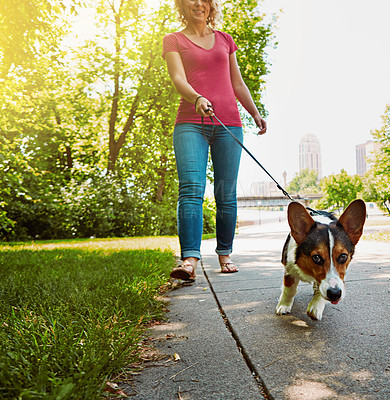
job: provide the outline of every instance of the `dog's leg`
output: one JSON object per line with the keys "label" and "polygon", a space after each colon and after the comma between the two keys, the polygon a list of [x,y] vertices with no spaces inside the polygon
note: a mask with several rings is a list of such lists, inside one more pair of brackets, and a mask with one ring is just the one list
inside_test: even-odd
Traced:
{"label": "dog's leg", "polygon": [[324,309],[327,301],[321,296],[319,289],[319,285],[316,281],[313,285],[314,294],[312,299],[309,304],[307,310],[307,314],[311,319],[316,320],[321,320],[323,312]]}
{"label": "dog's leg", "polygon": [[282,292],[278,304],[276,308],[276,315],[283,315],[290,314],[294,299],[297,291],[297,287],[300,280],[289,274],[285,274],[283,283]]}

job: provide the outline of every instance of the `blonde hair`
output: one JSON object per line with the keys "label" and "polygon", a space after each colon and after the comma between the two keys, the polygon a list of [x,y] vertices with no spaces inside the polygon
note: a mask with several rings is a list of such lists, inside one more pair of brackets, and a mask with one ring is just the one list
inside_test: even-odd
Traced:
{"label": "blonde hair", "polygon": [[[210,6],[210,13],[207,19],[207,23],[211,28],[215,28],[218,25],[222,25],[222,11],[221,0],[208,0]],[[185,13],[185,9],[183,4],[183,0],[175,0],[176,8],[178,12],[180,20],[185,27],[188,23],[187,15],[186,17]]]}

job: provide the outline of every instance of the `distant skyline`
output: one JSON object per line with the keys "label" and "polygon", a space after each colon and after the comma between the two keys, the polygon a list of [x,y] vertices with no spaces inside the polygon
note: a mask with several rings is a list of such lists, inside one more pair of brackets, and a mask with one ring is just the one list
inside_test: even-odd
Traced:
{"label": "distant skyline", "polygon": [[307,134],[301,138],[299,146],[299,171],[306,169],[312,170],[316,171],[318,179],[322,179],[322,170],[321,147],[319,141],[316,135],[312,134]]}
{"label": "distant skyline", "polygon": [[[359,0],[329,0],[325,2],[309,0],[266,0],[259,5],[269,18],[273,12],[280,16],[277,22],[276,39],[279,43],[276,49],[268,49],[268,58],[271,64],[263,100],[269,113],[267,118],[268,130],[266,135],[258,137],[246,131],[245,144],[277,181],[283,185],[283,170],[287,172],[288,183],[299,170],[299,141],[307,134],[315,134],[320,142],[322,157],[322,176],[337,173],[343,168],[350,174],[356,174],[356,146],[373,138],[370,132],[381,127],[386,104],[390,104],[390,25],[387,20],[390,13],[390,2],[386,0],[374,0],[370,2]],[[243,154],[238,187],[239,194],[249,194],[251,183],[271,180],[253,162],[249,157]]]}

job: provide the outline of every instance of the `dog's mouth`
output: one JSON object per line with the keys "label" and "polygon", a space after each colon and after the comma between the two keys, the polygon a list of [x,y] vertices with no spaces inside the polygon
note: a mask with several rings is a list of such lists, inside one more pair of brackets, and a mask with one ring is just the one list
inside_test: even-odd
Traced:
{"label": "dog's mouth", "polygon": [[332,300],[331,303],[334,305],[338,304],[340,300],[340,299],[336,300]]}

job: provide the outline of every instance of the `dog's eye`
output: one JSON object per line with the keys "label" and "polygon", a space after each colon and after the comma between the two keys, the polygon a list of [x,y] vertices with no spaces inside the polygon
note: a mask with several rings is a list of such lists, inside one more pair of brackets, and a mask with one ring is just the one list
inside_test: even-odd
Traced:
{"label": "dog's eye", "polygon": [[344,253],[343,253],[338,257],[337,261],[341,264],[344,264],[347,260],[348,259],[348,255]]}
{"label": "dog's eye", "polygon": [[312,258],[313,262],[318,265],[322,265],[324,262],[323,258],[320,256],[316,254],[317,255],[313,255]]}

